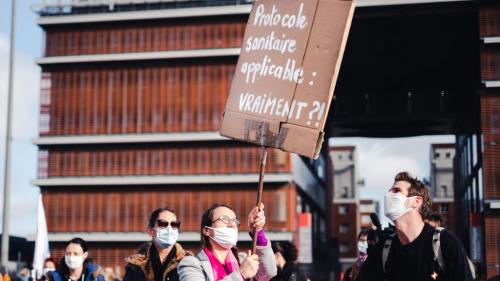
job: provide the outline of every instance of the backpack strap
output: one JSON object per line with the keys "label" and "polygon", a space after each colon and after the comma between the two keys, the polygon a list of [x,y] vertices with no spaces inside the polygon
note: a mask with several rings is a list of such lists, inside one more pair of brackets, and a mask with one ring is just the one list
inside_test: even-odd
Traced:
{"label": "backpack strap", "polygon": [[382,251],[382,264],[383,272],[386,273],[386,264],[389,254],[393,239],[394,239],[395,235],[391,235],[385,240],[384,245]]}
{"label": "backpack strap", "polygon": [[432,245],[434,256],[434,260],[438,262],[440,268],[444,271],[445,269],[445,265],[440,245],[440,235],[442,230],[443,232],[444,228],[442,227],[436,227],[434,231],[433,237],[432,240]]}
{"label": "backpack strap", "polygon": [[[445,269],[445,264],[443,256],[441,251],[440,244],[440,233],[445,229],[442,227],[436,227],[433,237],[433,250],[435,258],[435,259],[438,263],[440,267],[444,272]],[[468,265],[472,275],[474,278],[476,277],[475,266],[468,256],[466,256]]]}

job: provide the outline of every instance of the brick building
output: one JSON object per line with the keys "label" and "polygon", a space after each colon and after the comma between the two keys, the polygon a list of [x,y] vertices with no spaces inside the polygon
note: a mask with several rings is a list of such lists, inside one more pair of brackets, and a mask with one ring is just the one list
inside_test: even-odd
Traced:
{"label": "brick building", "polygon": [[[40,136],[34,141],[39,147],[39,162],[38,177],[33,183],[40,187],[45,208],[52,253],[57,259],[62,256],[65,242],[77,235],[90,242],[90,254],[100,265],[123,269],[125,257],[135,252],[139,245],[150,238],[144,233],[149,213],[155,208],[169,206],[174,209],[182,222],[180,242],[189,249],[197,249],[199,239],[199,225],[202,213],[215,202],[231,205],[243,222],[255,203],[259,164],[259,148],[220,137],[217,132],[232,78],[251,5],[244,1],[137,1],[129,2],[91,1],[43,1],[38,8],[39,17],[38,23],[45,33],[44,56],[36,61],[42,68],[40,111]],[[296,217],[303,212],[312,214],[313,261],[323,254],[318,246],[325,240],[324,158],[310,162],[278,150],[271,150],[268,157],[263,201],[266,206],[268,235],[271,240],[292,240],[298,227]],[[244,222],[240,229],[240,239],[249,245],[247,227]]]}
{"label": "brick building", "polygon": [[339,259],[340,265],[343,271],[355,261],[357,256],[357,234],[360,229],[359,199],[360,195],[359,187],[357,182],[356,163],[356,151],[354,146],[335,146],[330,148],[330,156],[333,166],[333,187],[329,187],[333,189],[331,234],[334,240],[338,242]]}
{"label": "brick building", "polygon": [[454,185],[454,168],[455,144],[431,144],[430,157],[431,166],[430,175],[430,182],[432,201],[433,202],[432,211],[443,215],[446,220],[446,224],[451,230],[455,230],[455,218],[454,195],[453,189]]}
{"label": "brick building", "polygon": [[374,213],[378,215],[379,213],[379,202],[374,200],[366,199],[362,199],[364,200],[360,200],[359,206],[360,214],[360,228],[363,229],[369,229],[374,228],[374,226],[371,220],[370,214]]}

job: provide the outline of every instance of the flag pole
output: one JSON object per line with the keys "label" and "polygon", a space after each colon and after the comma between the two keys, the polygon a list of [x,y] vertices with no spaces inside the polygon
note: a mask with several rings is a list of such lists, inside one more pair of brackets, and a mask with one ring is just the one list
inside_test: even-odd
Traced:
{"label": "flag pole", "polygon": [[7,130],[6,134],[5,147],[4,174],[3,206],[2,234],[1,249],[1,265],[6,269],[8,268],[9,250],[9,227],[10,205],[10,166],[12,130],[11,118],[13,107],[13,88],[14,66],[15,29],[15,0],[12,0],[11,17],[10,43],[9,58],[9,75],[7,101],[7,111],[6,124]]}
{"label": "flag pole", "polygon": [[[261,147],[260,160],[259,179],[257,197],[256,205],[259,210],[260,210],[262,201],[263,185],[264,181],[264,174],[267,157],[267,147],[263,145]],[[253,237],[252,246],[252,254],[256,254],[257,233],[254,233]]]}

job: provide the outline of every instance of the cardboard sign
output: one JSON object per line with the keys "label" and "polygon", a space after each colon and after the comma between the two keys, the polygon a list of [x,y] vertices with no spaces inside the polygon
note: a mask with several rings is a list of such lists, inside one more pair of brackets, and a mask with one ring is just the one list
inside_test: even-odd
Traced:
{"label": "cardboard sign", "polygon": [[256,0],[254,4],[248,21],[241,51],[228,98],[220,130],[220,135],[261,145],[277,148],[313,158],[317,158],[323,141],[324,128],[341,62],[354,10],[354,2],[341,0]]}

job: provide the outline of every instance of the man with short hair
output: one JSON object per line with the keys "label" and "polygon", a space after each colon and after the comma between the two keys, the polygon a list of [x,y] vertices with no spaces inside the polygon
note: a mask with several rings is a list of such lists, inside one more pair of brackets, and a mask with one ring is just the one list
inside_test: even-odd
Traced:
{"label": "man with short hair", "polygon": [[[396,281],[425,281],[429,280],[464,281],[475,280],[469,267],[468,260],[464,249],[457,237],[452,233],[446,230],[437,230],[422,220],[430,214],[432,204],[428,188],[421,182],[406,172],[402,172],[396,175],[393,185],[385,196],[384,204],[385,214],[395,225],[397,233],[392,237],[378,243],[364,264],[358,277],[357,281],[379,280]],[[438,258],[435,254],[436,250],[440,252]],[[437,248],[433,243],[438,240]]]}

